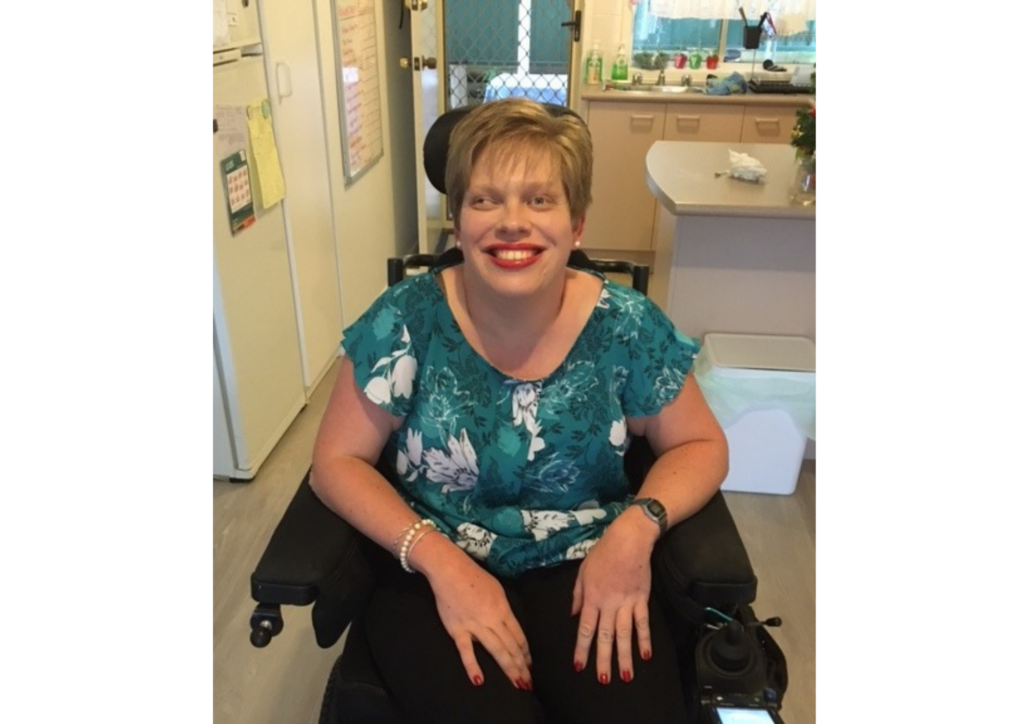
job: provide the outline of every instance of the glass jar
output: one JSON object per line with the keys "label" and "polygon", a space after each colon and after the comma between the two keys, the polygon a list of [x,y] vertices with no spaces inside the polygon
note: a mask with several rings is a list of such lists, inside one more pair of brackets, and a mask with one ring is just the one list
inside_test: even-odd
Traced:
{"label": "glass jar", "polygon": [[815,204],[816,198],[815,155],[799,153],[796,158],[792,183],[790,187],[790,198],[796,203],[804,206]]}

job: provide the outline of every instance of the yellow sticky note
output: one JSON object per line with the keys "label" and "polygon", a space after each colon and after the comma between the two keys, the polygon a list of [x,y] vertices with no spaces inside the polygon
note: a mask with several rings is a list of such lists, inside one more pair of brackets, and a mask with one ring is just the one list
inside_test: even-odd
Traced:
{"label": "yellow sticky note", "polygon": [[252,182],[263,209],[270,208],[284,198],[284,182],[273,132],[269,100],[264,100],[248,105],[246,112],[248,121],[249,138],[251,150]]}

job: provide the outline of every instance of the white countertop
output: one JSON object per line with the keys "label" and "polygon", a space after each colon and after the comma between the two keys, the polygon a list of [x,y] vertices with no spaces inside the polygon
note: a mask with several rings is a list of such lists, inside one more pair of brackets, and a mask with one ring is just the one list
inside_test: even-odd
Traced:
{"label": "white countertop", "polygon": [[[815,205],[803,206],[793,203],[788,196],[795,166],[795,149],[788,144],[766,144],[656,141],[649,150],[646,159],[646,185],[663,206],[674,215],[728,216],[802,219],[815,219]],[[730,170],[729,150],[745,153],[761,162],[768,171],[761,183],[755,184],[738,180],[726,175],[715,178],[715,173]]]}

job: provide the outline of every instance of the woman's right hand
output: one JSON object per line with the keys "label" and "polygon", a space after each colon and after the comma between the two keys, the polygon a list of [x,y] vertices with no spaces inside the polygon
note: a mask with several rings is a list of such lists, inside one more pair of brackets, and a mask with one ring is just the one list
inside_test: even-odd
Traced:
{"label": "woman's right hand", "polygon": [[444,626],[456,644],[469,679],[478,686],[483,684],[483,673],[476,658],[473,642],[478,641],[492,656],[516,688],[531,691],[533,687],[530,671],[531,660],[526,637],[512,611],[503,588],[494,577],[459,549],[461,559],[454,557],[426,574],[434,593],[439,614]]}

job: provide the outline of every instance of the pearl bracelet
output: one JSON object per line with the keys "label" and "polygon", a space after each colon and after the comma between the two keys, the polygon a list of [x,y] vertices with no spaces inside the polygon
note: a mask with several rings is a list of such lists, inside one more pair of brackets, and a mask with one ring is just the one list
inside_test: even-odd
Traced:
{"label": "pearl bracelet", "polygon": [[425,526],[421,533],[412,540],[406,551],[403,567],[408,573],[414,573],[414,570],[409,562],[409,557],[410,557],[414,547],[428,534],[433,530],[435,532],[441,532],[435,527],[437,526],[430,524],[432,525]]}
{"label": "pearl bracelet", "polygon": [[421,524],[421,521],[416,521],[405,526],[395,539],[391,547],[391,552],[395,558],[399,558],[399,552],[402,542],[408,535],[412,531],[414,527]]}
{"label": "pearl bracelet", "polygon": [[398,554],[398,558],[403,570],[409,573],[416,572],[410,567],[408,558],[415,544],[432,529],[437,531],[437,527],[433,520],[425,518],[403,529],[402,540]]}

